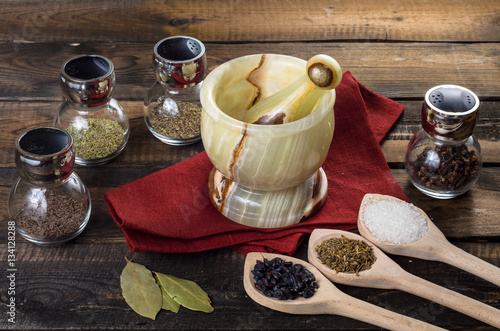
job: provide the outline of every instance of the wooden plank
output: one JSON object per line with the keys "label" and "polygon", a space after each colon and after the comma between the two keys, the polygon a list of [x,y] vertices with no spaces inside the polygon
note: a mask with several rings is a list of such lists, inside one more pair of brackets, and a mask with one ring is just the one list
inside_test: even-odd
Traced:
{"label": "wooden plank", "polygon": [[[18,243],[16,247],[16,267],[16,328],[67,329],[77,328],[106,329],[192,330],[223,329],[227,330],[244,329],[294,330],[315,329],[347,330],[372,329],[369,325],[340,316],[318,315],[289,315],[263,308],[252,301],[244,291],[242,278],[244,255],[226,249],[190,254],[131,253],[124,244],[85,244],[71,243],[56,247],[41,247],[26,243]],[[176,314],[162,310],[154,321],[139,316],[128,307],[121,294],[119,278],[125,263],[124,256],[153,270],[196,281],[209,295],[216,310],[210,314],[191,311],[183,308]],[[393,311],[450,329],[457,325],[467,326],[471,329],[494,330],[473,319],[436,304],[400,291],[352,287],[337,284],[338,288],[345,293]],[[492,306],[500,309],[500,294],[496,286],[456,268],[440,263],[395,256],[391,257],[408,272]],[[459,246],[465,250],[496,265],[500,265],[500,256],[491,253],[499,248],[499,243],[466,243]],[[6,326],[8,314],[1,314],[0,325]],[[0,259],[6,261],[6,248],[0,251]],[[299,257],[305,258],[304,254],[299,252]]]}
{"label": "wooden plank", "polygon": [[[384,155],[387,161],[394,167],[402,167],[405,161],[405,156],[407,151],[408,145],[408,140],[384,140],[381,145]],[[497,153],[500,149],[500,143],[497,141],[481,140],[480,138],[479,142],[481,147],[483,162],[488,166],[491,164],[498,164],[500,161],[500,155]]]}
{"label": "wooden plank", "polygon": [[[473,241],[479,240],[486,241],[496,241],[500,236],[500,224],[497,219],[500,212],[500,187],[496,184],[500,182],[500,167],[484,168],[478,181],[468,193],[454,199],[442,200],[431,198],[426,196],[412,186],[406,174],[404,169],[393,169],[391,173],[411,201],[426,212],[449,239],[454,242],[462,240]],[[104,193],[109,190],[133,181],[165,168],[170,164],[166,162],[134,164],[116,162],[105,166],[97,167],[77,167],[75,171],[89,188],[92,200],[92,215],[86,230],[74,241],[81,244],[110,243],[125,243],[122,231],[113,221],[104,201]],[[17,171],[13,168],[0,168],[0,201],[7,201],[10,189],[18,177]],[[9,216],[6,208],[1,208],[0,213],[0,220],[8,221]],[[0,232],[0,239],[5,242],[6,232]],[[19,236],[18,241],[25,241]]]}
{"label": "wooden plank", "polygon": [[[423,101],[423,96],[421,101],[417,101],[397,100],[406,107],[402,115],[387,135],[381,145],[383,151],[387,162],[394,166],[401,166],[405,161],[405,157],[409,141],[412,137],[421,127],[421,108]],[[474,134],[479,140],[481,147],[483,162],[487,164],[496,163],[500,163],[500,155],[498,152],[500,145],[497,135],[500,122],[498,110],[498,103],[490,101],[482,101],[478,111],[479,121]]]}
{"label": "wooden plank", "polygon": [[[176,163],[201,151],[203,147],[201,143],[182,147],[169,146],[162,143],[151,134],[144,123],[142,102],[136,101],[124,101],[122,103],[130,119],[131,131],[129,141],[125,150],[119,157],[116,163],[135,164],[162,162],[166,161]],[[14,144],[16,137],[29,127],[52,125],[54,117],[61,102],[8,101],[10,102],[0,102],[0,114],[2,114],[0,121],[0,143],[0,167],[14,167]],[[382,149],[387,161],[394,167],[402,166],[409,141],[415,132],[421,128],[420,111],[422,101],[404,101],[400,101],[405,107],[405,111],[394,127],[390,131],[382,144]],[[497,110],[500,106],[500,102],[494,102],[484,101],[479,114],[479,122],[476,133],[482,148],[483,162],[487,164],[500,164],[500,139],[498,129],[500,122],[500,114]]]}
{"label": "wooden plank", "polygon": [[34,41],[61,41],[74,42],[97,41],[120,41],[155,42],[164,37],[174,35],[191,35],[207,42],[314,41],[350,40],[357,41],[416,41],[481,42],[499,41],[499,15],[500,3],[494,0],[462,0],[433,2],[429,1],[344,0],[340,1],[319,0],[314,2],[294,0],[281,0],[275,1],[257,0],[250,3],[240,0],[228,0],[206,1],[201,0],[151,1],[130,1],[94,0],[83,3],[76,1],[11,1],[2,1],[2,10],[0,14],[0,40],[12,40],[17,42]]}
{"label": "wooden plank", "polygon": [[[333,56],[341,65],[344,71],[350,71],[359,81],[370,89],[387,97],[402,100],[406,99],[421,100],[429,88],[442,84],[455,84],[464,86],[472,90],[483,100],[500,100],[500,66],[495,62],[500,56],[500,44],[487,43],[479,44],[411,43],[329,43],[274,43],[252,44],[213,44],[207,45],[208,66],[210,70],[235,57],[258,53],[279,53],[307,59],[316,54],[323,53]],[[0,44],[0,74],[3,78],[0,82],[0,100],[62,100],[59,81],[62,63],[69,58],[79,54],[98,53],[111,59],[115,65],[116,77],[116,98],[121,101],[142,100],[147,90],[155,81],[152,65],[152,50],[155,43],[111,43],[86,43],[76,44],[58,43]]]}
{"label": "wooden plank", "polygon": [[403,169],[396,169],[392,170],[393,175],[398,183],[410,200],[427,213],[440,230],[448,237],[457,240],[457,238],[469,238],[486,236],[488,237],[493,233],[497,234],[490,239],[498,240],[500,232],[500,225],[498,221],[498,216],[500,212],[500,185],[500,175],[499,168],[496,167],[492,168],[483,168],[478,180],[470,191],[456,198],[447,200],[442,200],[429,197],[417,190],[411,183]]}

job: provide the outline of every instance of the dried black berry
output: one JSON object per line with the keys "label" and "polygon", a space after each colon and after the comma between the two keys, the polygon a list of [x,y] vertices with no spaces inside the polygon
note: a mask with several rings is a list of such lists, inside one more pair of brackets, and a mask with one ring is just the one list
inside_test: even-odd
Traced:
{"label": "dried black berry", "polygon": [[260,271],[260,272],[265,270],[265,268],[264,264],[260,261],[257,262],[260,262],[256,264],[254,268],[255,271]]}
{"label": "dried black berry", "polygon": [[260,291],[262,292],[266,289],[264,285],[257,283],[255,283],[255,287]]}
{"label": "dried black berry", "polygon": [[301,297],[308,298],[312,296],[318,288],[314,275],[301,264],[294,264],[291,262],[286,262],[282,259],[277,257],[270,261],[266,259],[262,261],[257,261],[252,273],[255,281],[255,288],[262,292],[266,296],[276,298],[280,300],[292,300]]}
{"label": "dried black berry", "polygon": [[294,273],[298,273],[303,270],[303,266],[300,264],[295,264],[294,266],[293,264],[293,269]]}

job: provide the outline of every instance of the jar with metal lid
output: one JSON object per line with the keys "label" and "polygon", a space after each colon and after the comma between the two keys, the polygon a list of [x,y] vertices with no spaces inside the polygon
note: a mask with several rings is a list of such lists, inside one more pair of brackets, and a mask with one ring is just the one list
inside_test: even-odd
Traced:
{"label": "jar with metal lid", "polygon": [[154,136],[164,143],[172,145],[185,145],[195,143],[201,139],[200,126],[201,111],[200,90],[206,71],[206,63],[205,48],[202,42],[194,38],[185,36],[173,36],[161,40],[154,46],[153,55],[153,65],[156,76],[156,83],[149,89],[144,102],[145,123]]}
{"label": "jar with metal lid", "polygon": [[99,55],[80,55],[69,59],[62,66],[60,84],[65,101],[61,105],[54,119],[54,126],[67,130],[73,137],[76,156],[75,162],[80,165],[97,165],[105,163],[119,155],[126,145],[129,135],[129,121],[126,113],[118,101],[113,98],[115,86],[114,64],[108,59]]}
{"label": "jar with metal lid", "polygon": [[478,116],[477,112],[480,104],[478,97],[471,91],[463,87],[454,85],[440,85],[431,89],[426,93],[421,112],[422,120],[422,127],[412,138],[409,143],[405,161],[406,171],[413,185],[422,192],[432,197],[444,199],[453,198],[466,192],[471,188],[478,178],[482,166],[480,145],[473,133],[476,127]]}
{"label": "jar with metal lid", "polygon": [[16,139],[15,161],[20,177],[12,187],[8,201],[9,222],[13,222],[19,234],[30,241],[39,244],[59,244],[71,240],[80,234],[86,226],[90,217],[91,209],[91,202],[90,195],[86,187],[77,174],[73,172],[75,156],[73,148],[73,138],[67,131],[53,127],[39,127],[24,132]]}

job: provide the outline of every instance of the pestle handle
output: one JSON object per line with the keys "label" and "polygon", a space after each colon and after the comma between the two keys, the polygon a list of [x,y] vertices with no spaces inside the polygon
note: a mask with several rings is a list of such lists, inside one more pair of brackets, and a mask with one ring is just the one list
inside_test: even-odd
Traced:
{"label": "pestle handle", "polygon": [[307,75],[309,79],[316,87],[329,90],[337,87],[341,80],[342,76],[342,72],[340,66],[335,59],[329,56],[323,54],[319,54],[314,56],[307,61],[306,67]]}

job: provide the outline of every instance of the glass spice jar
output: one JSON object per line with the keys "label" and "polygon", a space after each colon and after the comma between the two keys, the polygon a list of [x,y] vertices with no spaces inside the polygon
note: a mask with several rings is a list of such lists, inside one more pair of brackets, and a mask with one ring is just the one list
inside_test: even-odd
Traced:
{"label": "glass spice jar", "polygon": [[452,85],[440,85],[431,89],[426,93],[424,102],[421,110],[422,122],[422,127],[412,138],[409,143],[405,161],[406,171],[413,185],[423,193],[435,198],[446,199],[456,197],[466,192],[471,188],[478,178],[482,164],[481,157],[481,149],[478,141],[473,134],[476,126],[478,117],[477,112],[480,103],[478,97],[471,91],[460,86]]}
{"label": "glass spice jar", "polygon": [[52,244],[59,244],[71,240],[80,234],[86,226],[90,217],[91,209],[91,200],[88,190],[77,174],[73,172],[75,156],[72,137],[67,131],[53,127],[39,127],[24,132],[16,139],[15,161],[20,177],[12,187],[8,201],[8,211],[10,220],[14,222],[16,229],[21,236],[34,243],[43,245]]}
{"label": "glass spice jar", "polygon": [[202,42],[194,38],[185,36],[173,36],[161,40],[154,46],[153,55],[153,64],[157,82],[149,89],[144,101],[145,123],[153,135],[164,143],[172,145],[185,145],[195,143],[201,139],[200,126],[201,113],[200,90],[206,71],[206,61],[205,48]]}
{"label": "glass spice jar", "polygon": [[62,65],[60,86],[65,100],[61,105],[54,119],[54,126],[67,130],[73,137],[76,156],[75,162],[80,165],[97,165],[105,163],[119,155],[126,145],[129,135],[129,120],[121,105],[113,96],[115,89],[115,82],[114,65],[109,59],[98,55],[80,55],[69,59]]}

